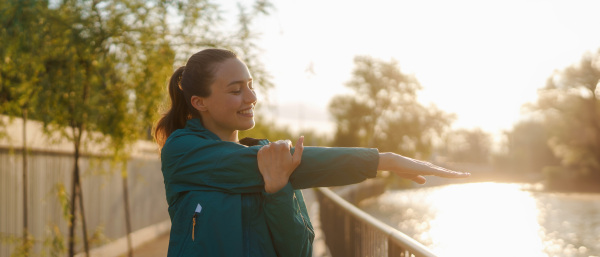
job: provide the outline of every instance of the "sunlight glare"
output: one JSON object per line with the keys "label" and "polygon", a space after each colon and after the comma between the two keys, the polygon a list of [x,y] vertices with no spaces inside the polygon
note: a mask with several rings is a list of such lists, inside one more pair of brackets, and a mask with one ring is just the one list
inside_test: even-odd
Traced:
{"label": "sunlight glare", "polygon": [[[483,252],[488,252],[488,256],[515,256],[515,249],[519,251],[517,256],[546,256],[543,252],[543,244],[539,236],[530,236],[540,234],[540,227],[537,221],[538,213],[535,200],[528,192],[521,191],[517,185],[511,185],[491,183],[478,183],[480,184],[463,185],[459,187],[449,186],[436,192],[431,196],[431,200],[434,204],[437,218],[433,221],[429,232],[434,244],[433,251],[445,256],[477,256]],[[463,242],[466,234],[470,235],[469,248],[465,249]],[[502,244],[507,247],[497,247]],[[478,192],[475,196],[472,192]]]}

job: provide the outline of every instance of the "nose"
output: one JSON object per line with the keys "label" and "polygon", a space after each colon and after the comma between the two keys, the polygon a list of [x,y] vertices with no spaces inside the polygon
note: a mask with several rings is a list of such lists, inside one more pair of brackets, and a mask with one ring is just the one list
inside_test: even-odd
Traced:
{"label": "nose", "polygon": [[244,89],[244,97],[243,99],[245,103],[251,104],[256,103],[257,99],[256,95],[254,91],[254,90],[248,88],[247,87],[245,91]]}

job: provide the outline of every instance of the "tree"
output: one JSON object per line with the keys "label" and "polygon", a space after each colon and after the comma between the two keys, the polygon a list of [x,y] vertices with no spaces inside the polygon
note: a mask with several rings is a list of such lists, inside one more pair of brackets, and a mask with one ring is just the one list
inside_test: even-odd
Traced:
{"label": "tree", "polygon": [[579,63],[573,65],[561,71],[557,71],[548,79],[545,87],[538,91],[538,102],[532,106],[534,110],[539,111],[543,116],[550,135],[549,144],[553,152],[561,161],[562,170],[567,171],[573,176],[587,180],[594,180],[600,183],[600,91],[598,91],[598,85],[600,81],[600,49],[595,53],[586,53]]}
{"label": "tree", "polygon": [[[74,162],[69,221],[69,255],[74,256],[74,232],[77,204],[81,213],[84,249],[89,252],[80,177],[79,160],[87,142],[95,141],[104,144],[115,159],[125,167],[131,142],[137,139],[147,137],[153,122],[159,115],[157,106],[166,100],[165,86],[173,70],[173,63],[184,61],[190,53],[205,47],[226,47],[237,51],[259,77],[257,85],[267,89],[272,85],[263,66],[255,57],[257,48],[253,42],[255,35],[250,28],[254,18],[268,13],[271,6],[268,1],[256,0],[250,8],[239,5],[238,29],[234,31],[223,30],[219,25],[225,21],[221,16],[219,6],[208,0],[145,1],[141,0],[64,0],[60,1],[29,0],[25,1],[7,1],[0,3],[2,28],[0,41],[3,66],[0,70],[0,112],[11,116],[24,115],[26,122],[28,110],[32,110],[29,117],[43,121],[46,132],[59,132],[74,144]],[[127,173],[123,172],[123,183],[126,223],[129,224],[127,181]],[[127,224],[128,234],[132,231]]]}
{"label": "tree", "polygon": [[492,142],[491,135],[478,128],[470,130],[466,129],[461,129],[450,131],[444,138],[444,142],[443,149],[449,160],[456,162],[464,162],[482,164],[488,163],[491,151],[490,147]]}
{"label": "tree", "polygon": [[402,73],[394,59],[389,62],[379,60],[366,56],[359,56],[354,59],[355,65],[350,82],[345,85],[354,91],[354,95],[342,95],[334,97],[330,104],[330,110],[337,123],[337,129],[333,145],[339,146],[352,146],[377,147],[382,151],[393,151],[404,155],[421,158],[427,157],[432,152],[432,139],[440,134],[453,120],[453,115],[447,114],[433,106],[425,107],[417,101],[417,92],[421,89],[421,85],[414,76]]}
{"label": "tree", "polygon": [[513,171],[524,173],[541,173],[545,167],[557,166],[560,163],[553,153],[548,144],[550,138],[549,129],[543,122],[534,120],[522,121],[514,125],[512,130],[505,132],[507,153],[504,159],[506,163],[500,164]]}
{"label": "tree", "polygon": [[0,22],[2,26],[0,30],[0,56],[2,64],[0,68],[0,113],[11,116],[21,116],[23,124],[22,153],[23,225],[23,240],[16,252],[28,257],[34,240],[29,236],[28,220],[28,157],[27,134],[27,123],[29,114],[35,106],[38,89],[37,85],[44,75],[43,54],[46,49],[43,39],[46,32],[43,26],[48,4],[44,1],[24,0],[25,1],[4,1],[0,3]]}
{"label": "tree", "polygon": [[[156,106],[165,98],[164,88],[171,73],[177,50],[183,48],[196,48],[214,46],[236,46],[236,42],[229,42],[225,33],[220,33],[216,25],[219,20],[218,6],[206,0],[173,1],[109,0],[104,1],[66,0],[58,3],[50,16],[52,36],[46,39],[53,49],[46,54],[47,79],[43,84],[39,107],[41,117],[48,131],[59,131],[73,143],[75,152],[72,188],[69,240],[69,256],[74,254],[74,237],[75,211],[78,203],[82,220],[84,249],[88,252],[87,236],[79,168],[79,159],[85,143],[91,141],[105,142],[112,150],[113,155],[126,166],[128,144],[134,140],[147,135],[147,131],[157,116]],[[130,234],[128,205],[127,174],[123,172],[123,185],[127,230]],[[177,25],[172,25],[168,16],[173,13],[182,18]],[[264,13],[265,5],[257,5],[256,10]]]}

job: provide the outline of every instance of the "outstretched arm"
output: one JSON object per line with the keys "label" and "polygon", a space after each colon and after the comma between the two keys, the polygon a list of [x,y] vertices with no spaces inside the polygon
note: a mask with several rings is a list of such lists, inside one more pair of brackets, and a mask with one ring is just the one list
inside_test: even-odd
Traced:
{"label": "outstretched arm", "polygon": [[[303,136],[297,142],[294,154],[290,154],[291,144],[290,140],[282,141],[278,141],[262,147],[259,151],[257,156],[259,169],[264,179],[266,192],[271,193],[275,192],[284,187],[289,181],[291,175],[301,162],[303,147]],[[378,171],[390,171],[400,177],[412,180],[420,184],[424,184],[426,180],[424,176],[436,176],[448,178],[464,178],[470,176],[470,174],[451,170],[423,161],[414,159],[390,152],[379,153],[379,162],[377,168]]]}
{"label": "outstretched arm", "polygon": [[[258,152],[263,146],[259,145],[248,147],[231,142],[208,140],[196,137],[181,137],[173,139],[162,148],[162,168],[169,202],[174,201],[177,194],[188,191],[204,189],[222,191],[232,193],[243,193],[260,192],[265,189],[265,182],[259,170],[257,156]],[[316,147],[303,147],[302,161],[290,175],[286,175],[283,180],[277,179],[279,185],[284,184],[285,178],[289,176],[289,181],[294,189],[329,186],[339,186],[357,183],[376,176],[377,170],[388,170],[403,176],[413,176],[417,182],[424,180],[417,176],[430,175],[463,177],[464,175],[442,172],[434,173],[424,168],[431,167],[431,165],[394,154],[380,154],[377,149],[372,148]],[[296,149],[287,147],[283,153],[289,155],[294,154]]]}
{"label": "outstretched arm", "polygon": [[458,172],[434,165],[428,162],[417,160],[394,153],[388,152],[379,154],[379,161],[378,170],[380,171],[385,170],[390,171],[400,177],[412,180],[420,184],[424,184],[426,180],[424,176],[430,175],[448,178],[465,178],[471,175],[468,173]]}

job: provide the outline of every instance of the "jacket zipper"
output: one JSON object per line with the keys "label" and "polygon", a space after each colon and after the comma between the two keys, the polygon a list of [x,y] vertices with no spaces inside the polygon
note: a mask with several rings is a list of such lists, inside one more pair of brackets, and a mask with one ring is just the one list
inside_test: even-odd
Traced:
{"label": "jacket zipper", "polygon": [[314,236],[314,232],[308,224],[305,219],[302,212],[302,208],[300,207],[299,202],[296,196],[295,191],[293,196],[298,209],[300,210],[300,215],[301,217],[305,228],[312,233],[313,237]]}
{"label": "jacket zipper", "polygon": [[192,241],[195,241],[195,228],[196,222],[197,212],[195,212],[192,219],[193,220],[192,227]]}

